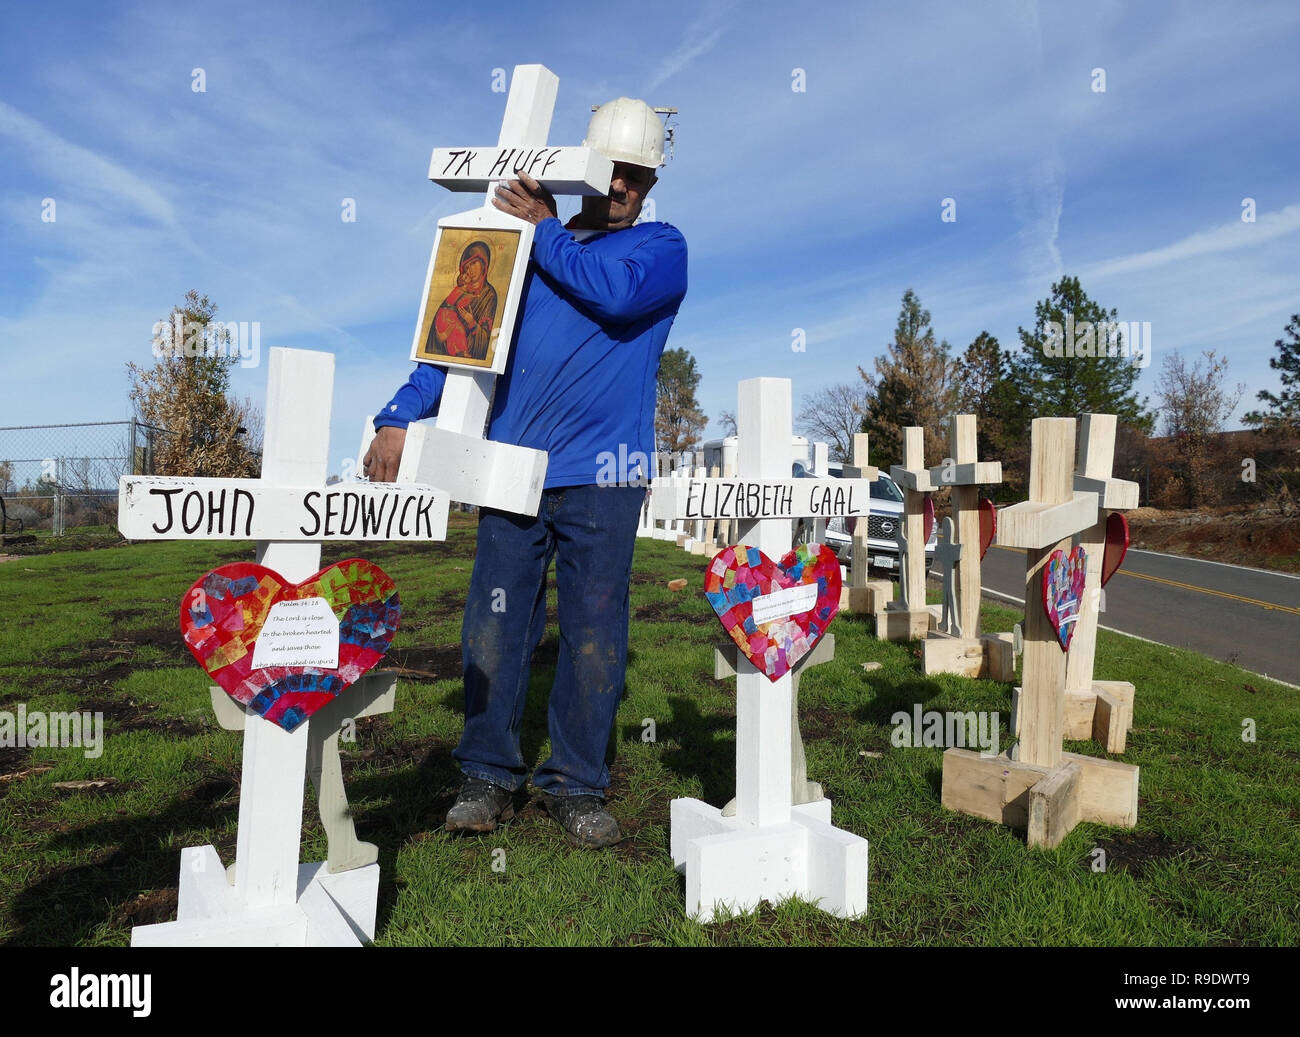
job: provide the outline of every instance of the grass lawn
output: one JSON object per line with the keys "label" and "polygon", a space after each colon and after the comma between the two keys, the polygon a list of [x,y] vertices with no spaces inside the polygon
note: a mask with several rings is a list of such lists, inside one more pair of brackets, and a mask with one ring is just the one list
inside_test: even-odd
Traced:
{"label": "grass lawn", "polygon": [[[837,657],[801,679],[801,714],[810,775],[834,801],[834,822],[871,840],[869,915],[842,922],[796,900],[704,927],[683,917],[683,886],[668,856],[669,800],[690,795],[720,805],[733,795],[735,682],[712,680],[712,647],[724,636],[700,590],[705,561],[658,541],[637,542],[627,696],[617,717],[610,803],[629,838],[606,852],[573,849],[538,805],[492,836],[452,839],[439,831],[459,773],[450,755],[461,729],[460,617],[475,549],[473,520],[453,514],[447,543],[421,547],[375,544],[354,552],[326,544],[325,562],[360,553],[386,568],[402,592],[404,617],[388,661],[407,670],[394,714],[359,721],[356,742],[344,746],[344,776],[361,838],[379,844],[382,878],[376,943],[382,945],[733,944],[1161,945],[1300,944],[1300,707],[1294,690],[1196,655],[1100,631],[1096,677],[1136,683],[1136,717],[1124,760],[1141,766],[1139,825],[1131,832],[1082,823],[1053,851],[1030,851],[1022,834],[940,807],[941,748],[893,748],[890,717],[896,710],[997,710],[1008,745],[1009,685],[921,674],[916,646],[878,642],[866,617],[836,618]],[[182,646],[177,619],[181,597],[192,581],[215,564],[252,558],[252,544],[159,543],[31,556],[0,563],[0,710],[101,710],[106,720],[104,755],[88,760],[80,749],[0,748],[0,944],[126,945],[131,926],[174,918],[179,852],[186,846],[213,843],[227,863],[234,860],[242,736],[218,728],[208,703],[208,679]],[[558,647],[552,591],[549,630],[535,658],[523,739],[526,759],[537,764],[548,755],[545,702]],[[323,860],[327,850],[309,789],[301,859]],[[1018,615],[1009,608],[985,605],[984,629],[1009,630]],[[111,778],[98,789],[56,789],[55,782]],[[1106,755],[1096,742],[1066,744],[1071,751]],[[1257,741],[1242,742],[1243,718],[1255,720]],[[1094,848],[1106,850],[1107,871],[1092,871]],[[674,594],[665,583],[684,575],[692,587]],[[656,741],[642,741],[646,718],[654,720]]]}

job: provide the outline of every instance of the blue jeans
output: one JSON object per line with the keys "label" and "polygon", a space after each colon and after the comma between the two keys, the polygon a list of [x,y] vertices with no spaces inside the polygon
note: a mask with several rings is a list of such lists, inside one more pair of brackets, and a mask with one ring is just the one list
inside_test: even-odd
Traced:
{"label": "blue jeans", "polygon": [[463,735],[453,755],[464,773],[516,791],[529,779],[519,743],[529,680],[530,659],[546,628],[546,571],[555,558],[560,646],[547,717],[552,753],[536,772],[532,784],[552,795],[603,795],[610,779],[605,762],[606,749],[624,687],[629,623],[629,584],[638,520],[645,493],[642,487],[588,485],[544,490],[537,518],[481,509],[476,554],[462,629],[466,721]]}

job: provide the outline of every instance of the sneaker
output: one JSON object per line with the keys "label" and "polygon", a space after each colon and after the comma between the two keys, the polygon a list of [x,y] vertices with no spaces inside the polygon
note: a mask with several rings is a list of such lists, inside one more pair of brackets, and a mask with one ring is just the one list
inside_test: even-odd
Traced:
{"label": "sneaker", "polygon": [[455,802],[446,815],[445,830],[449,832],[469,831],[474,832],[491,832],[496,830],[499,822],[507,822],[514,817],[513,794],[511,790],[478,778],[467,777],[462,784]]}
{"label": "sneaker", "polygon": [[602,799],[594,795],[558,796],[543,794],[543,801],[548,812],[560,825],[572,841],[587,847],[604,847],[619,842],[622,838],[619,827],[613,816],[609,814]]}

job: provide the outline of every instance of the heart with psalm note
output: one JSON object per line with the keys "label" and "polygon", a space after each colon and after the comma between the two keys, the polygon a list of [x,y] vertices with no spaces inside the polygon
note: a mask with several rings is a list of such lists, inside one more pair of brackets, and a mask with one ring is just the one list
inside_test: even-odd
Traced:
{"label": "heart with psalm note", "polygon": [[841,572],[835,553],[828,546],[815,544],[802,544],[775,563],[757,548],[741,545],[726,548],[714,557],[705,576],[705,593],[727,633],[758,670],[774,682],[786,673],[820,641],[838,610],[841,590]]}
{"label": "heart with psalm note", "polygon": [[1059,549],[1052,552],[1042,573],[1043,606],[1064,652],[1068,650],[1075,628],[1084,594],[1087,556],[1083,547],[1075,545],[1068,555]]}
{"label": "heart with psalm note", "polygon": [[1111,512],[1107,518],[1105,543],[1100,578],[1103,587],[1120,567],[1130,544],[1130,535],[1126,518],[1121,512]]}
{"label": "heart with psalm note", "polygon": [[393,582],[380,568],[363,559],[349,559],[329,566],[297,585],[259,564],[242,562],[221,566],[194,582],[181,605],[181,627],[186,646],[212,679],[237,701],[290,732],[330,702],[380,660],[391,643],[400,619],[400,600]]}

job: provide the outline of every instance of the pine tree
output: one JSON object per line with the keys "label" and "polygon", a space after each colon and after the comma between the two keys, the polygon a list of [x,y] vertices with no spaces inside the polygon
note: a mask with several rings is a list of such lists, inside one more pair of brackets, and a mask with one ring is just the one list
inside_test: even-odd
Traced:
{"label": "pine tree", "polygon": [[1279,371],[1282,388],[1279,395],[1262,389],[1256,397],[1271,408],[1266,411],[1252,411],[1242,418],[1246,424],[1259,426],[1262,431],[1288,433],[1300,432],[1300,314],[1293,314],[1283,333],[1290,339],[1280,338],[1274,342],[1279,355],[1269,359],[1270,368]]}
{"label": "pine tree", "polygon": [[666,349],[662,354],[657,377],[657,395],[655,429],[658,453],[672,454],[696,448],[708,420],[698,405],[695,393],[701,378],[695,359],[686,348]]}
{"label": "pine tree", "polygon": [[859,366],[859,373],[866,386],[866,411],[861,428],[870,435],[871,463],[887,468],[902,461],[902,428],[917,424],[925,429],[926,464],[936,463],[945,456],[946,444],[943,421],[953,411],[954,393],[950,378],[952,364],[949,345],[945,340],[936,344],[929,312],[923,308],[910,287],[904,293],[893,341],[887,345],[885,354],[876,358],[874,376]]}
{"label": "pine tree", "polygon": [[[1120,422],[1150,431],[1154,418],[1146,409],[1147,399],[1138,400],[1134,388],[1141,371],[1121,334],[1109,335],[1106,328],[1116,322],[1117,310],[1108,311],[1088,297],[1077,278],[1067,276],[1051,286],[1051,296],[1036,303],[1033,329],[1018,328],[1022,349],[1010,355],[1009,372],[1025,402],[1008,432],[1013,440],[1028,439],[1030,422],[1035,417],[1074,417],[1091,412],[1115,414]],[[1074,341],[1067,341],[1072,330]]]}

